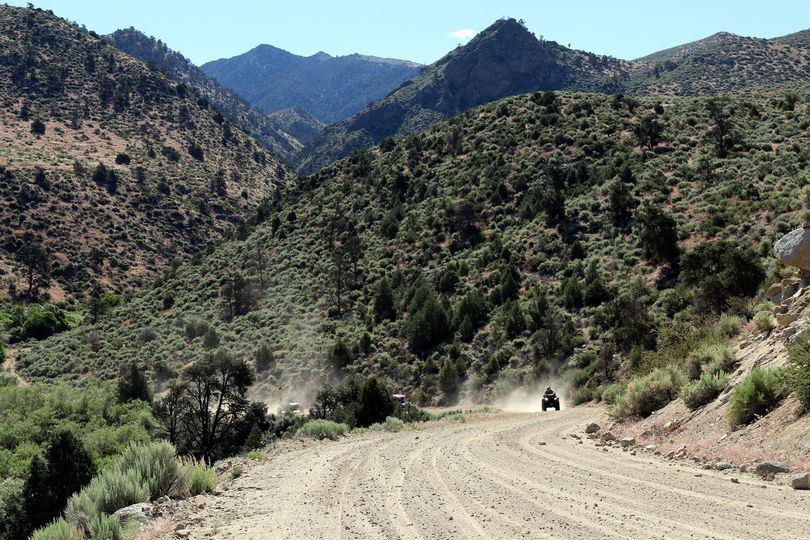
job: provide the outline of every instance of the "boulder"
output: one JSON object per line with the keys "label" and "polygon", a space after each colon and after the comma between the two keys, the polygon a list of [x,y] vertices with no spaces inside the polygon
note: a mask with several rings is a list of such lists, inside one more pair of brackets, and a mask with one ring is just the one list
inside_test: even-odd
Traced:
{"label": "boulder", "polygon": [[798,321],[789,325],[782,333],[782,337],[784,341],[788,344],[793,344],[807,327],[806,321]]}
{"label": "boulder", "polygon": [[804,473],[794,477],[791,481],[791,488],[798,490],[810,490],[810,473]]}
{"label": "boulder", "polygon": [[587,434],[592,434],[597,432],[600,430],[600,426],[596,423],[592,422],[586,425],[585,432]]}
{"label": "boulder", "polygon": [[718,462],[714,465],[714,469],[720,471],[731,469],[732,467],[729,463],[725,462]]}
{"label": "boulder", "polygon": [[603,441],[616,441],[617,439],[610,431],[606,431],[608,432],[603,433],[601,437]]}
{"label": "boulder", "polygon": [[799,290],[801,286],[801,280],[796,277],[790,277],[782,280],[780,284],[781,286],[781,292],[780,297],[783,304],[788,300],[794,297],[794,296]]}
{"label": "boulder", "polygon": [[777,462],[770,461],[766,461],[761,463],[755,468],[754,473],[764,478],[778,473],[788,473],[790,470],[786,464]]}
{"label": "boulder", "polygon": [[780,283],[783,288],[786,288],[790,286],[800,286],[802,281],[799,277],[793,276],[782,279]]}
{"label": "boulder", "polygon": [[121,522],[122,526],[126,527],[130,523],[135,522],[141,524],[147,523],[150,519],[152,507],[151,503],[137,503],[117,510],[113,515],[118,516]]}
{"label": "boulder", "polygon": [[783,264],[805,270],[810,270],[810,229],[800,228],[788,233],[777,241],[774,246],[774,251],[775,255]]}
{"label": "boulder", "polygon": [[[766,295],[772,303],[778,304],[780,302],[774,299],[782,290],[781,283],[774,283],[767,289]],[[780,298],[779,300],[781,300],[781,296]]]}
{"label": "boulder", "polygon": [[625,448],[630,447],[635,445],[636,441],[634,437],[625,437],[620,440],[621,447]]}
{"label": "boulder", "polygon": [[680,427],[681,423],[680,419],[676,419],[667,422],[663,425],[663,429],[666,431],[671,431],[675,430]]}
{"label": "boulder", "polygon": [[800,318],[798,313],[777,313],[774,315],[777,322],[780,326],[785,327],[791,324]]}

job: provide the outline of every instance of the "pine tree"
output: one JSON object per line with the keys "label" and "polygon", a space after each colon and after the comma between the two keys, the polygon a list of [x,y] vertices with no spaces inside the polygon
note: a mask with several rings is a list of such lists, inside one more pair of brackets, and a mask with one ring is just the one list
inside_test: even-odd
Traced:
{"label": "pine tree", "polygon": [[382,422],[394,412],[394,401],[390,390],[380,381],[374,375],[364,381],[360,389],[358,408],[356,415],[358,426],[366,427],[374,423]]}
{"label": "pine tree", "polygon": [[56,434],[50,443],[43,458],[35,456],[29,468],[29,474],[23,489],[24,507],[31,531],[48,523],[62,512],[70,496],[89,483],[97,471],[91,456],[79,439],[71,431],[61,431]]}
{"label": "pine tree", "polygon": [[655,263],[669,263],[672,267],[677,266],[680,253],[678,245],[678,237],[677,226],[674,218],[663,210],[655,206],[646,206],[639,214],[637,223],[639,236],[645,257]]}
{"label": "pine tree", "polygon": [[255,369],[257,373],[262,373],[267,371],[271,368],[275,361],[275,359],[271,347],[267,344],[262,344],[257,350],[255,356]]}
{"label": "pine tree", "polygon": [[441,342],[449,336],[450,331],[448,319],[444,306],[439,303],[431,289],[427,288],[419,292],[419,296],[426,295],[419,303],[417,310],[409,313],[407,334],[411,348],[416,352],[423,352]]}
{"label": "pine tree", "polygon": [[576,309],[583,306],[583,296],[581,287],[578,279],[574,276],[571,276],[565,283],[562,290],[563,302],[566,307],[570,309]]}
{"label": "pine tree", "polygon": [[626,227],[632,215],[632,210],[635,206],[637,202],[627,184],[620,178],[615,178],[608,187],[608,211],[611,222],[617,228],[622,229]]}
{"label": "pine tree", "polygon": [[118,381],[118,400],[121,404],[136,400],[141,400],[149,403],[152,399],[152,392],[144,370],[134,361],[127,364],[123,369]]}
{"label": "pine tree", "polygon": [[353,357],[349,348],[342,338],[338,338],[331,350],[329,356],[330,361],[334,368],[339,370],[345,368],[352,363]]}
{"label": "pine tree", "polygon": [[458,389],[460,379],[456,365],[448,359],[443,364],[438,375],[438,379],[439,387],[446,397],[451,397],[455,395]]}
{"label": "pine tree", "polygon": [[598,306],[609,298],[610,294],[605,285],[598,269],[598,265],[596,260],[592,260],[589,266],[585,276],[584,304],[590,306]]}
{"label": "pine tree", "polygon": [[373,306],[375,314],[378,320],[394,320],[396,316],[394,305],[393,293],[390,282],[387,278],[383,278],[378,282],[373,299]]}
{"label": "pine tree", "polygon": [[524,315],[517,301],[510,301],[503,305],[503,326],[506,339],[511,339],[522,333],[526,328],[526,323]]}
{"label": "pine tree", "polygon": [[27,478],[23,490],[24,510],[28,523],[28,530],[25,535],[46,524],[58,514],[59,510],[54,511],[48,485],[49,475],[47,464],[39,455],[35,455],[30,464]]}

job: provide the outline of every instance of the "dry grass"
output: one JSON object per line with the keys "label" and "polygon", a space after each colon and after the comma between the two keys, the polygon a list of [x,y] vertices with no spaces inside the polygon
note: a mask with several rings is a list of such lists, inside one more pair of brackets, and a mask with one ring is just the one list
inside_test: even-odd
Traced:
{"label": "dry grass", "polygon": [[174,524],[171,518],[166,516],[162,516],[151,521],[139,530],[135,540],[158,540],[163,538],[174,530]]}

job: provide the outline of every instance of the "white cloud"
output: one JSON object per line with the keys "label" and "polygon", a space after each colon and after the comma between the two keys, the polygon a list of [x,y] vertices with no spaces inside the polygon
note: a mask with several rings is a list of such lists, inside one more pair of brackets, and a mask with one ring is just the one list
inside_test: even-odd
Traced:
{"label": "white cloud", "polygon": [[460,40],[468,40],[474,37],[477,33],[475,30],[467,28],[468,29],[461,29],[450,33],[449,37]]}

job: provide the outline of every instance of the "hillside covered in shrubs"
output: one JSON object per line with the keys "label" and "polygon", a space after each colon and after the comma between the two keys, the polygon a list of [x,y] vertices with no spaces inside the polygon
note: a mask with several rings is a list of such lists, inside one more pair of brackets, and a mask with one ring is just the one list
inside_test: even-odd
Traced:
{"label": "hillside covered in shrubs", "polygon": [[[122,365],[136,361],[159,384],[172,380],[189,364],[220,348],[256,366],[255,394],[269,399],[310,399],[322,382],[351,373],[385,377],[423,403],[451,401],[463,393],[474,399],[489,399],[560,370],[573,384],[577,401],[630,391],[620,382],[630,376],[701,379],[704,365],[717,365],[705,377],[722,377],[724,341],[759,310],[756,294],[781,272],[768,255],[775,238],[801,223],[799,190],[807,183],[807,102],[805,94],[742,95],[711,98],[636,98],[585,94],[537,93],[505,99],[473,110],[425,132],[353,156],[276,193],[261,206],[250,232],[168,272],[151,288],[97,321],[39,343],[17,356],[17,370],[27,378],[81,380],[90,374],[114,377]],[[692,354],[700,355],[695,369],[684,364]]]}
{"label": "hillside covered in shrubs", "polygon": [[84,298],[96,285],[105,291],[125,292],[146,284],[174,260],[183,260],[213,240],[229,234],[254,212],[260,200],[289,178],[289,172],[278,160],[215,109],[204,96],[126,54],[95,35],[43,10],[0,6],[0,140],[0,301],[51,299],[56,302]]}

